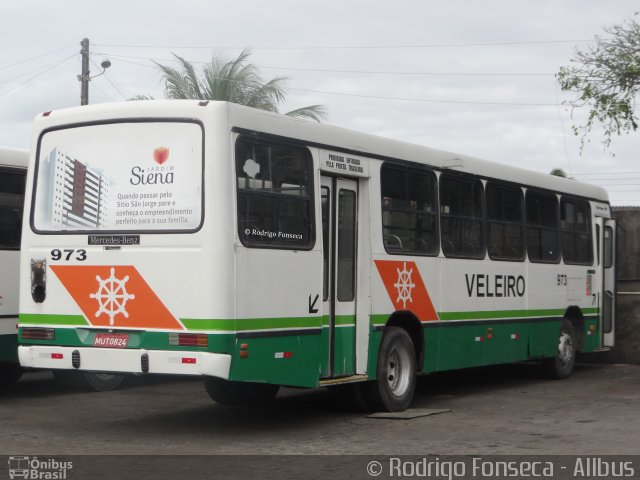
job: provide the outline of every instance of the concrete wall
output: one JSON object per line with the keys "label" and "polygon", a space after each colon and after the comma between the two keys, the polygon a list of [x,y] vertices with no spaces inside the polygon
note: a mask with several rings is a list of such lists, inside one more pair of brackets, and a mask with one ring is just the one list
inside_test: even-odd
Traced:
{"label": "concrete wall", "polygon": [[613,207],[613,215],[617,222],[617,243],[616,274],[617,278],[616,327],[616,346],[612,351],[583,356],[583,360],[607,363],[619,363],[640,364],[640,207]]}

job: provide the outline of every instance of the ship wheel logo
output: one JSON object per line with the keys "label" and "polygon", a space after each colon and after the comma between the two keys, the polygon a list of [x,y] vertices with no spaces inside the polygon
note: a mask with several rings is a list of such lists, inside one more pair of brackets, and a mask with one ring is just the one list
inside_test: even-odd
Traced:
{"label": "ship wheel logo", "polygon": [[398,268],[396,269],[398,274],[398,279],[394,286],[397,290],[398,296],[396,302],[403,301],[403,308],[406,308],[406,301],[413,302],[411,295],[413,288],[416,286],[413,282],[411,276],[413,272],[413,267],[409,270],[406,269],[406,262],[404,262],[402,271]]}
{"label": "ship wheel logo", "polygon": [[90,298],[96,299],[98,303],[98,309],[95,314],[95,318],[103,314],[107,314],[110,319],[110,325],[114,325],[114,319],[118,314],[122,314],[126,318],[130,317],[125,308],[127,301],[135,299],[135,295],[127,292],[126,287],[126,283],[129,279],[128,275],[119,280],[115,275],[115,268],[110,268],[110,277],[103,280],[98,274],[96,278],[99,284],[97,292],[90,294]]}

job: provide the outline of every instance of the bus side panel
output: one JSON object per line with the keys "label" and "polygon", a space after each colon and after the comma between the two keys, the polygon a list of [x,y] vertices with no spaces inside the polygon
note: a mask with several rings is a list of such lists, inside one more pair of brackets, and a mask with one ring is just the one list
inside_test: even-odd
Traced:
{"label": "bus side panel", "polygon": [[312,387],[318,385],[322,331],[322,311],[313,311],[322,306],[318,300],[313,306],[313,299],[322,295],[322,254],[320,250],[300,251],[237,247],[236,261],[237,281],[236,291],[237,331],[236,349],[248,352],[244,357],[233,355],[230,380],[257,381],[286,385]]}

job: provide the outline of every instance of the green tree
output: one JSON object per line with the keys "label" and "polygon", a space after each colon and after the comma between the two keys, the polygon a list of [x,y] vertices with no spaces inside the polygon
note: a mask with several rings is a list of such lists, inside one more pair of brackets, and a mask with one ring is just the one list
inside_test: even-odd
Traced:
{"label": "green tree", "polygon": [[565,178],[568,178],[566,172],[561,168],[553,168],[550,173],[550,175],[557,176]]}
{"label": "green tree", "polygon": [[575,135],[580,136],[582,146],[595,123],[603,125],[605,147],[609,147],[614,134],[629,133],[638,129],[638,119],[634,112],[637,97],[640,92],[640,26],[634,18],[621,24],[605,29],[609,36],[608,38],[595,37],[595,43],[583,50],[577,50],[571,61],[573,65],[561,68],[557,76],[560,85],[563,91],[576,93],[577,97],[568,103],[572,109],[586,107],[590,109],[585,125],[573,126]]}
{"label": "green tree", "polygon": [[[278,105],[286,99],[286,77],[277,77],[265,82],[261,78],[257,67],[247,61],[252,52],[245,48],[235,59],[229,60],[216,56],[198,72],[193,64],[180,56],[174,54],[180,65],[180,69],[155,62],[163,73],[166,97],[172,99],[190,99],[227,101],[278,113]],[[320,122],[326,118],[326,108],[322,105],[313,105],[289,111],[286,115],[314,120]]]}

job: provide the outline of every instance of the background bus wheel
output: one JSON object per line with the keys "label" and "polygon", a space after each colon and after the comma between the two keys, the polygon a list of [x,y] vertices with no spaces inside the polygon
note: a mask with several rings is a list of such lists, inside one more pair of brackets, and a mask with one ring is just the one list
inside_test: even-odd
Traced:
{"label": "background bus wheel", "polygon": [[23,371],[19,364],[11,363],[0,363],[0,386],[11,386],[15,384],[22,375]]}
{"label": "background bus wheel", "polygon": [[253,405],[270,402],[275,397],[279,389],[279,385],[259,383],[229,381],[215,377],[207,377],[204,382],[206,390],[211,398],[218,403],[226,405]]}
{"label": "background bus wheel", "polygon": [[412,402],[416,383],[416,356],[413,343],[409,335],[404,329],[397,327],[389,327],[383,337],[380,347],[377,365],[377,381],[359,384],[359,403],[368,410],[385,411],[393,412],[406,410]]}
{"label": "background bus wheel", "polygon": [[558,344],[556,356],[552,358],[545,358],[542,363],[545,374],[551,378],[558,379],[565,379],[571,375],[575,362],[576,355],[575,344],[575,332],[572,324],[569,320],[565,319],[562,324],[558,340]]}
{"label": "background bus wheel", "polygon": [[107,373],[54,370],[54,376],[58,382],[65,386],[76,390],[95,391],[101,392],[114,390],[118,388],[124,379],[124,375],[120,375]]}

